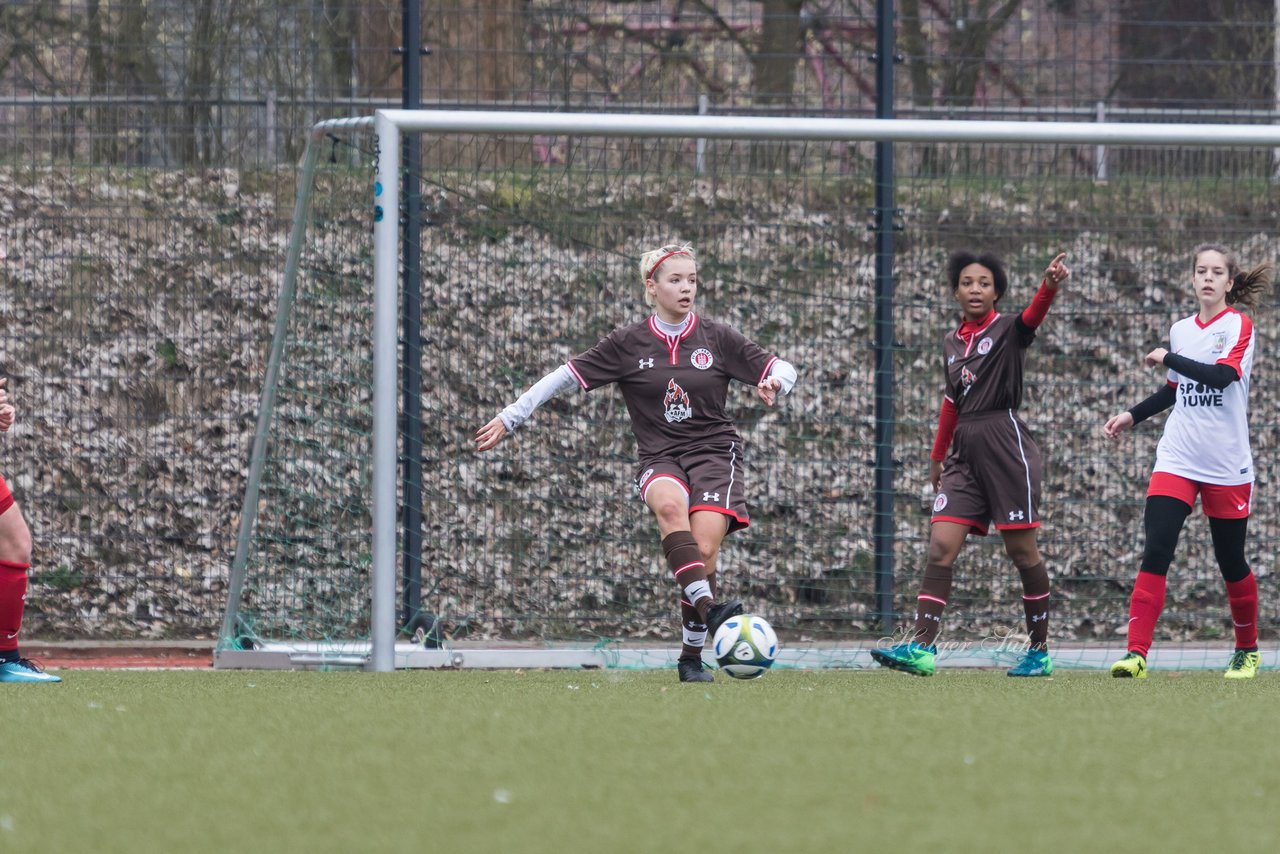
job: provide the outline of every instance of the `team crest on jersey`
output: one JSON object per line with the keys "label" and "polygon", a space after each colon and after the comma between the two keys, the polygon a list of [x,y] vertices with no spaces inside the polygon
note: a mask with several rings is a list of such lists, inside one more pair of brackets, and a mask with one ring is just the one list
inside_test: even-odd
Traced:
{"label": "team crest on jersey", "polygon": [[961,381],[963,388],[962,395],[967,395],[976,379],[976,375],[966,367],[963,367],[961,373]]}
{"label": "team crest on jersey", "polygon": [[1212,339],[1211,353],[1214,355],[1220,355],[1226,350],[1227,335],[1227,331],[1220,331],[1213,334]]}
{"label": "team crest on jersey", "polygon": [[664,399],[664,415],[668,423],[677,423],[691,418],[693,414],[689,395],[671,378]]}
{"label": "team crest on jersey", "polygon": [[939,493],[936,497],[933,506],[933,512],[938,513],[942,511],[946,508],[948,501],[947,496],[943,493]]}
{"label": "team crest on jersey", "polygon": [[696,368],[704,371],[710,368],[714,362],[714,358],[711,352],[705,348],[699,348],[692,353],[691,358],[691,364]]}
{"label": "team crest on jersey", "polygon": [[993,339],[989,336],[984,338],[977,344],[977,351],[979,355],[986,355],[992,349],[993,343]]}

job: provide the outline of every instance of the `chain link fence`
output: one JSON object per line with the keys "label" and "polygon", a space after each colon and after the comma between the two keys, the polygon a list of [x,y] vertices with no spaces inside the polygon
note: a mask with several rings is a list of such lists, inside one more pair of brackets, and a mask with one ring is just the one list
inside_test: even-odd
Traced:
{"label": "chain link fence", "polygon": [[[395,0],[282,2],[11,0],[0,7],[0,247],[0,364],[20,413],[18,425],[0,440],[0,470],[11,483],[37,538],[27,632],[50,637],[209,637],[219,624],[295,190],[295,164],[312,121],[401,105],[401,4]],[[481,0],[421,4],[424,107],[860,116],[876,110],[875,3],[850,1],[616,2]],[[1276,8],[1272,1],[1218,3],[1076,0],[897,2],[896,113],[901,117],[1260,123],[1277,118]],[[1131,180],[1169,189],[1276,174],[1271,151],[1175,152],[1094,147],[1054,153],[1097,181]],[[921,146],[898,166],[914,192],[1024,182],[1035,158],[979,147],[953,153]],[[932,199],[905,220],[904,251],[919,253],[982,234],[959,227],[965,194]],[[1256,205],[1215,230],[1244,240],[1274,225]],[[1097,262],[1106,275],[1145,275],[1129,249]],[[553,163],[573,141],[542,138],[531,147],[534,162]],[[865,173],[866,158],[832,149],[833,172]],[[1116,229],[1148,228],[1159,246],[1159,217],[1136,223],[1108,210]],[[908,504],[917,483],[904,481]]]}

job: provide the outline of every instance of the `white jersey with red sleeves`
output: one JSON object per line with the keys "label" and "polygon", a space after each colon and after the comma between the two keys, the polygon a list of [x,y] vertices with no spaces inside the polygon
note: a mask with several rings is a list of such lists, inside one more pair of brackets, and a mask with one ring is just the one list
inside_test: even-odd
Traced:
{"label": "white jersey with red sleeves", "polygon": [[1154,471],[1172,473],[1204,484],[1235,485],[1253,482],[1254,478],[1248,428],[1248,397],[1255,339],[1251,319],[1235,309],[1227,308],[1207,323],[1202,323],[1197,314],[1173,324],[1170,333],[1170,352],[1207,364],[1226,364],[1234,368],[1240,378],[1220,391],[1169,370],[1168,381],[1176,390],[1176,402],[1158,446]]}

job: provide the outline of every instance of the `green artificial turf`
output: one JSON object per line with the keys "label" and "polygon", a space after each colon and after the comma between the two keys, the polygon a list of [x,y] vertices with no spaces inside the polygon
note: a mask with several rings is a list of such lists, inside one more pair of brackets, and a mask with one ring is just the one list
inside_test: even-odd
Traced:
{"label": "green artificial turf", "polygon": [[1273,734],[1280,679],[1267,672],[1251,683],[1227,683],[1218,672],[1154,673],[1147,681],[1113,680],[1104,673],[1067,671],[1047,680],[1013,680],[998,672],[950,671],[926,680],[889,672],[777,672],[755,681],[681,686],[672,671],[314,673],[65,671],[63,685],[1,685],[0,852],[310,852],[937,851],[1168,851],[1251,850],[1274,837],[1278,823],[1269,807],[1280,793],[1280,752]]}

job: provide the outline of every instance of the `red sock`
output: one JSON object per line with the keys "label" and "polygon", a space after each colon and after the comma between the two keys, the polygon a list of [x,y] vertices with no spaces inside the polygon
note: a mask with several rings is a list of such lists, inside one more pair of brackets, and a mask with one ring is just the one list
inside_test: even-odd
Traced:
{"label": "red sock", "polygon": [[1250,572],[1246,577],[1234,582],[1226,582],[1227,591],[1235,636],[1235,645],[1237,649],[1257,649],[1258,590],[1255,576]]}
{"label": "red sock", "polygon": [[18,649],[18,639],[25,603],[29,564],[4,561],[0,561],[0,653],[11,652]]}
{"label": "red sock", "polygon": [[1151,645],[1155,626],[1163,607],[1166,591],[1166,576],[1144,571],[1140,571],[1135,582],[1130,604],[1130,618],[1128,626],[1128,650],[1146,657]]}

